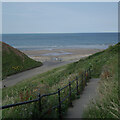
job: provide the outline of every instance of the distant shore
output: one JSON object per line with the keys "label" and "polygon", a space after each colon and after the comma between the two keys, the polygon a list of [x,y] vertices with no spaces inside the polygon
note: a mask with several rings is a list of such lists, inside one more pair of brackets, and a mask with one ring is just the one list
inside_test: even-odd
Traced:
{"label": "distant shore", "polygon": [[86,57],[100,51],[102,51],[102,49],[92,49],[80,48],[78,49],[61,49],[45,50],[31,50],[21,51],[23,52],[30,57],[35,60],[43,62],[50,61],[76,61],[84,57]]}

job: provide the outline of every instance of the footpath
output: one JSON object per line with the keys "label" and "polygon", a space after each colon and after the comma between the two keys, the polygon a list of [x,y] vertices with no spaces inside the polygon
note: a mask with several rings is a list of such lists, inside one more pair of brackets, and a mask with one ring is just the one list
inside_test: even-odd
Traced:
{"label": "footpath", "polygon": [[72,102],[73,105],[74,106],[69,108],[67,114],[63,117],[66,118],[82,118],[82,113],[83,115],[84,110],[90,102],[90,100],[94,99],[96,97],[97,93],[98,84],[100,80],[99,78],[92,78],[94,79],[90,79],[90,80],[87,84],[87,85],[84,90],[82,94],[81,94],[79,99],[75,100]]}

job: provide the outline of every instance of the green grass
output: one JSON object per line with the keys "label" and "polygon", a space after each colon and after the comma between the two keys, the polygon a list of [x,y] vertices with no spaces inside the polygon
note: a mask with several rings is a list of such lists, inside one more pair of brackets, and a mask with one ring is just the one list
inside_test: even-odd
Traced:
{"label": "green grass", "polygon": [[120,66],[118,66],[119,59],[117,58],[119,57],[118,54],[114,55],[113,54],[120,49],[114,47],[112,50],[112,48],[107,51],[107,52],[112,53],[110,59],[109,57],[106,63],[102,68],[100,77],[101,79],[98,90],[98,94],[95,100],[96,101],[91,101],[91,102],[84,112],[83,117],[84,118],[99,118],[101,119],[106,118],[113,119],[111,118],[119,119],[120,117],[120,113],[119,109],[120,103],[118,94],[120,89],[119,90],[118,77],[119,77],[118,74],[118,67],[120,67]]}
{"label": "green grass", "polygon": [[[36,98],[38,93],[44,94],[53,92],[57,90],[59,88],[61,88],[68,84],[69,81],[73,80],[77,76],[79,76],[79,81],[81,80],[80,76],[83,71],[90,67],[91,67],[92,71],[92,76],[93,78],[97,78],[103,75],[103,79],[104,78],[104,74],[102,73],[106,73],[105,69],[106,70],[110,73],[111,73],[112,77],[109,79],[111,82],[107,82],[108,86],[111,83],[111,88],[116,95],[115,96],[118,94],[116,92],[117,88],[117,84],[118,83],[114,84],[115,89],[114,91],[113,85],[112,87],[112,81],[116,81],[117,82],[117,63],[118,48],[120,48],[119,44],[116,45],[111,47],[104,51],[97,53],[86,58],[82,59],[77,62],[60,67],[44,73],[23,81],[19,83],[12,87],[6,88],[3,89],[3,105],[24,101]],[[31,103],[33,104],[29,104],[3,110],[3,118],[33,118],[36,116],[38,119],[40,115],[40,113],[38,110],[38,103]],[[43,111],[47,109],[52,107],[52,105],[56,105],[58,102],[58,97],[56,94],[55,96],[51,96],[42,100],[42,106],[44,106]],[[58,117],[57,110],[56,108],[52,113],[51,109],[46,117],[51,118],[55,117],[56,118]],[[92,118],[99,118],[101,115],[101,118],[106,118],[105,114],[98,114],[103,111],[100,111],[95,109],[94,111],[97,115]],[[62,106],[63,114],[64,114],[69,106],[69,102],[67,99]],[[68,94],[68,89],[65,89],[62,93],[62,98],[63,96]],[[91,114],[89,110],[88,109],[89,112],[85,112],[84,117],[88,117],[89,119],[89,113]],[[73,99],[77,98],[76,94],[76,90],[72,95],[72,99]],[[105,93],[105,88],[103,87],[103,93],[101,94]],[[117,97],[115,97],[115,101],[119,101]],[[107,101],[105,96],[102,98],[106,99],[103,101]],[[76,87],[73,83],[72,88]],[[110,105],[109,102],[108,100],[108,105]],[[109,109],[105,107],[104,109]],[[106,79],[102,80],[107,81]],[[103,82],[102,82],[103,86],[104,86]],[[82,87],[78,88],[81,89],[81,88]],[[113,94],[112,91],[111,94]],[[112,97],[115,95],[111,96]]]}
{"label": "green grass", "polygon": [[4,43],[2,43],[2,78],[4,78],[10,75],[23,71],[36,67],[40,66],[43,64],[40,62],[38,62],[30,58],[23,53],[12,47]]}

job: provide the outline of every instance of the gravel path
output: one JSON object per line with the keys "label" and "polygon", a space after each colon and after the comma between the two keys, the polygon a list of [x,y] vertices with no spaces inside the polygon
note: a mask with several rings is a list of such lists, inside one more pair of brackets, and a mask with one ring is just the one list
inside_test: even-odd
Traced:
{"label": "gravel path", "polygon": [[82,118],[82,115],[84,110],[87,106],[88,103],[89,105],[90,100],[95,98],[95,97],[97,94],[97,90],[98,84],[100,79],[96,78],[98,79],[91,79],[89,83],[87,83],[87,85],[84,90],[79,99],[73,101],[73,107],[71,107],[69,108],[67,114],[63,117],[66,118]]}

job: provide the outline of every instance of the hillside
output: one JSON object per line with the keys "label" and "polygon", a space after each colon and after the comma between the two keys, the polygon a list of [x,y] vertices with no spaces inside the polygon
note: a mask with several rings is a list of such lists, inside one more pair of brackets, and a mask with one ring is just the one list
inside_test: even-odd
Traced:
{"label": "hillside", "polygon": [[[60,67],[47,72],[23,81],[10,88],[4,88],[2,92],[3,92],[3,105],[6,105],[11,103],[15,103],[28,100],[35,99],[38,94],[38,93],[43,94],[54,92],[59,88],[61,88],[65,86],[68,82],[73,80],[77,76],[79,76],[78,79],[81,80],[80,76],[83,71],[90,67],[92,71],[92,78],[101,78],[99,86],[99,91],[98,98],[94,104],[90,104],[90,106],[85,112],[83,117],[88,118],[117,118],[119,117],[118,104],[119,106],[118,91],[118,53],[120,49],[120,43],[116,44],[118,45],[111,46],[107,49],[101,52],[99,52],[88,57],[80,60],[77,62]],[[32,104],[16,107],[17,108],[3,110],[3,117],[6,118],[15,118],[17,117],[22,118],[35,118],[40,117],[40,114],[37,102],[36,104]],[[52,96],[48,98],[44,98],[41,105],[46,107],[42,109],[51,108],[51,106],[56,104],[58,100],[57,96]],[[48,115],[44,116],[50,118],[54,117],[58,117],[57,110],[53,111],[53,112],[49,111]],[[62,108],[62,113],[64,114],[68,107],[68,100],[67,100],[63,103]],[[64,96],[64,94],[68,94],[68,89],[67,89],[62,92],[62,96]],[[72,99],[73,99],[77,98],[76,93],[77,92],[73,92]],[[71,86],[74,88],[75,86],[76,85]]]}
{"label": "hillside", "polygon": [[26,55],[20,51],[3,42],[2,43],[2,78],[4,78],[10,75],[26,70],[36,67],[40,66],[43,64],[40,62],[38,62],[30,58]]}
{"label": "hillside", "polygon": [[[91,102],[85,111],[84,110],[83,118],[99,118],[103,119],[107,118],[112,119],[118,119],[120,118],[120,114],[119,107],[120,106],[119,99],[119,95],[118,95],[120,90],[119,87],[119,83],[118,81],[120,76],[119,75],[119,70],[120,66],[119,62],[120,58],[119,54],[120,52],[120,43],[116,44],[118,45],[112,46],[108,49],[103,52],[101,56],[100,61],[104,61],[104,62],[101,68],[99,78],[100,76],[101,80],[98,87],[98,95],[95,100],[96,101],[91,101]],[[98,65],[96,66],[96,70],[98,68],[99,64],[98,62]],[[103,60],[106,59],[105,61]]]}

